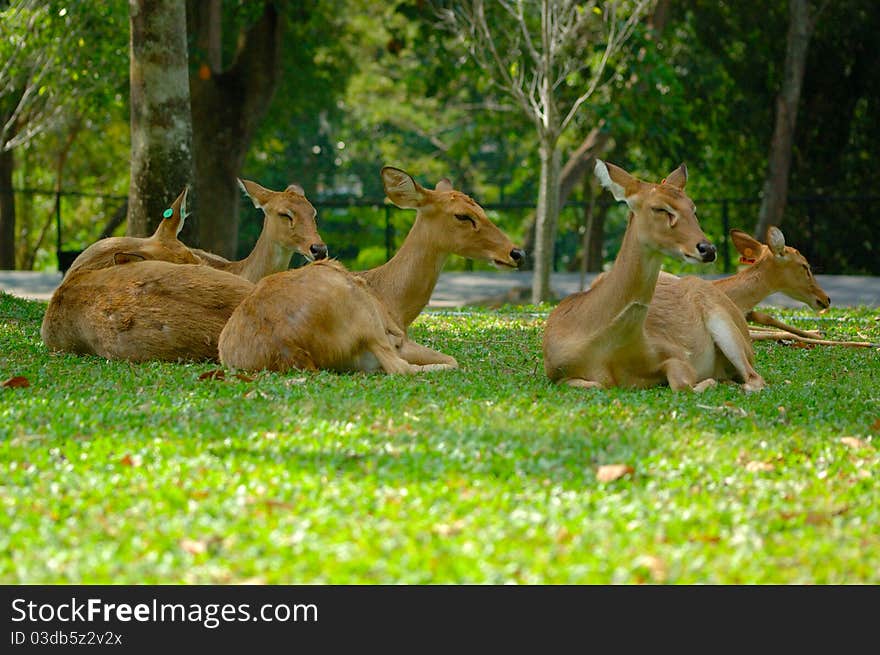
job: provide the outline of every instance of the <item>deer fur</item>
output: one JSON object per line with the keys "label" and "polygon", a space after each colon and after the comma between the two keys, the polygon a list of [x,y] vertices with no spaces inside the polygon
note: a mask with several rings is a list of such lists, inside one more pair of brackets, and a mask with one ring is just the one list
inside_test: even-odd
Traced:
{"label": "deer fur", "polygon": [[162,360],[168,361],[218,359],[217,342],[222,329],[235,308],[254,288],[253,284],[239,276],[202,265],[179,264],[163,261],[141,261],[94,270],[82,269],[68,275],[52,296],[41,327],[42,340],[50,350],[133,361]]}

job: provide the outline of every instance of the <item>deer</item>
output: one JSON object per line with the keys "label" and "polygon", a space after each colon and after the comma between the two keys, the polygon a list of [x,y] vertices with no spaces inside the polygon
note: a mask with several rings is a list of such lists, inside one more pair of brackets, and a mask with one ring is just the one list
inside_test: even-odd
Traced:
{"label": "deer", "polygon": [[[701,392],[723,380],[739,378],[745,391],[758,391],[766,384],[754,368],[754,354],[744,316],[729,297],[709,282],[695,277],[684,287],[657,285],[664,254],[692,263],[707,263],[715,260],[716,250],[699,227],[694,204],[684,191],[688,176],[686,165],[682,164],[658,184],[644,182],[615,165],[597,159],[594,172],[604,188],[629,206],[628,222],[621,247],[610,271],[588,290],[565,297],[547,317],[542,342],[545,373],[552,382],[588,389],[615,387],[646,388],[666,383],[671,389]],[[663,298],[662,311],[654,311],[660,320],[648,320],[659,291]]]}
{"label": "deer", "polygon": [[221,363],[234,368],[279,370],[320,368],[371,372],[381,369],[390,374],[457,369],[455,358],[408,340],[407,329],[427,304],[445,262],[450,254],[486,260],[501,268],[517,268],[525,256],[489,218],[472,198],[454,189],[448,178],[438,182],[433,190],[424,188],[402,169],[386,166],[380,172],[388,199],[399,207],[416,209],[416,220],[398,251],[387,263],[370,270],[351,272],[337,263],[318,266],[319,262],[264,278],[251,295],[234,311],[220,337],[219,348]]}
{"label": "deer", "polygon": [[306,198],[304,191],[299,185],[291,184],[282,191],[269,190],[255,182],[239,178],[238,183],[243,192],[264,215],[263,228],[253,249],[244,260],[230,261],[218,255],[196,248],[190,250],[210,266],[236,274],[254,283],[268,275],[288,269],[293,252],[298,252],[310,261],[327,257],[328,249],[318,234],[315,218],[316,210]]}
{"label": "deer", "polygon": [[51,297],[41,328],[42,339],[49,350],[138,362],[152,360],[176,361],[189,360],[218,360],[217,342],[222,329],[235,308],[254,288],[254,284],[237,275],[200,264],[181,264],[158,260],[124,262],[108,268],[78,270],[67,276]]}
{"label": "deer", "polygon": [[202,261],[178,240],[178,235],[183,228],[186,217],[186,200],[189,189],[188,185],[163,214],[163,218],[151,237],[109,237],[93,243],[77,256],[65,274],[65,279],[80,270],[105,268],[132,261],[159,260],[182,264],[198,264]]}
{"label": "deer", "polygon": [[766,245],[761,243],[745,232],[736,229],[730,230],[730,237],[740,256],[740,263],[748,266],[733,275],[712,282],[728,295],[745,315],[747,320],[761,325],[770,326],[806,338],[817,337],[817,333],[802,330],[784,323],[766,314],[752,309],[760,302],[773,293],[780,292],[817,310],[827,309],[831,303],[829,296],[821,287],[813,275],[808,261],[797,249],[787,246],[782,232],[777,226],[769,226],[766,233]]}
{"label": "deer", "polygon": [[389,311],[361,277],[354,275],[336,260],[321,260],[296,269],[268,276],[258,282],[255,289],[237,306],[219,335],[218,348],[221,364],[234,369],[279,371],[300,370],[310,371],[327,370],[339,372],[372,372],[381,370],[389,374],[412,374],[423,371],[446,370],[452,367],[445,363],[420,365],[409,363],[400,353],[406,333],[392,318]]}
{"label": "deer", "polygon": [[[354,273],[363,278],[388,309],[393,320],[406,331],[428,303],[447,259],[452,254],[488,262],[496,268],[514,270],[525,261],[525,252],[516,246],[487,216],[482,207],[468,195],[454,189],[449,179],[441,179],[432,190],[422,187],[407,171],[386,165],[380,172],[386,197],[400,209],[416,209],[416,216],[412,227],[395,255],[383,265]],[[415,364],[445,364],[456,368],[458,364],[454,358],[412,341],[406,337],[401,348],[402,357]]]}

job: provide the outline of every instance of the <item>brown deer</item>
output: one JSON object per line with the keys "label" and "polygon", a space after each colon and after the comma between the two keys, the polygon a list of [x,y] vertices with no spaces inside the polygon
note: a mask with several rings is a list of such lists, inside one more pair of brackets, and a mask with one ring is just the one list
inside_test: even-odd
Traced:
{"label": "brown deer", "polygon": [[187,187],[164,213],[163,218],[153,235],[149,237],[111,237],[100,240],[92,244],[77,256],[66,273],[65,279],[80,270],[105,268],[130,261],[151,260],[160,260],[183,264],[198,264],[202,261],[188,249],[177,237],[184,225],[186,214]]}
{"label": "brown deer", "polygon": [[141,261],[94,270],[82,269],[69,274],[53,294],[42,323],[41,335],[46,346],[52,350],[134,361],[159,360],[167,361],[217,359],[217,343],[220,332],[235,308],[254,288],[253,284],[237,275],[202,265],[177,264],[164,261]]}
{"label": "brown deer", "polygon": [[398,206],[418,210],[414,224],[396,255],[381,267],[352,274],[338,264],[312,265],[266,277],[234,313],[221,334],[219,347],[221,362],[234,368],[285,370],[292,368],[320,368],[367,371],[381,369],[392,374],[457,368],[456,359],[408,340],[406,330],[428,302],[443,265],[450,254],[487,260],[501,267],[516,268],[525,256],[487,217],[476,201],[453,189],[449,180],[441,180],[432,191],[421,187],[406,171],[386,166],[381,172],[386,195]]}
{"label": "brown deer", "polygon": [[[525,255],[486,215],[484,210],[470,197],[454,189],[447,178],[437,183],[433,191],[418,184],[408,172],[387,165],[380,170],[386,196],[399,208],[416,209],[416,217],[412,227],[397,253],[387,263],[372,269],[355,273],[364,279],[388,310],[393,320],[406,331],[428,303],[445,262],[451,254],[487,261],[498,268],[515,269],[524,261]],[[413,364],[446,364],[457,367],[456,359],[405,338],[400,350],[402,356]]]}
{"label": "brown deer", "polygon": [[[642,388],[667,383],[672,389],[702,391],[720,379],[741,378],[747,391],[764,387],[764,380],[753,368],[754,357],[745,319],[731,300],[711,283],[697,278],[683,289],[656,287],[664,254],[695,263],[714,261],[716,248],[708,242],[697,221],[694,204],[684,192],[688,171],[683,164],[659,184],[644,183],[618,167],[597,159],[595,172],[603,186],[610,190],[616,200],[627,202],[630,212],[621,248],[611,270],[587,291],[567,296],[549,315],[543,336],[544,370],[552,381],[585,388],[600,388],[616,386]],[[660,290],[665,308],[659,321],[649,321],[649,311]]]}
{"label": "brown deer", "polygon": [[747,320],[763,325],[771,326],[804,337],[816,337],[816,333],[801,330],[786,324],[766,314],[752,310],[757,304],[773,293],[780,292],[817,310],[825,309],[830,306],[830,298],[817,282],[805,257],[797,249],[786,245],[783,233],[776,226],[769,226],[766,236],[766,246],[743,231],[731,229],[730,236],[741,257],[740,262],[749,265],[732,276],[715,280],[714,284],[728,295],[746,316]]}
{"label": "brown deer", "polygon": [[210,266],[236,274],[254,283],[268,275],[288,269],[294,252],[298,252],[310,261],[327,257],[328,250],[318,234],[315,218],[316,210],[306,198],[303,189],[293,183],[283,191],[271,191],[252,181],[239,179],[238,182],[242,190],[251,200],[256,207],[264,212],[264,221],[261,233],[251,253],[244,260],[230,261],[216,254],[195,248],[190,249]]}
{"label": "brown deer", "polygon": [[250,370],[329,370],[346,372],[382,370],[390,374],[404,374],[452,368],[447,364],[415,365],[403,358],[399,352],[406,334],[392,319],[387,309],[362,279],[352,274],[336,260],[323,260],[299,268],[268,276],[257,283],[255,290],[236,308],[219,337],[219,360],[227,367]]}

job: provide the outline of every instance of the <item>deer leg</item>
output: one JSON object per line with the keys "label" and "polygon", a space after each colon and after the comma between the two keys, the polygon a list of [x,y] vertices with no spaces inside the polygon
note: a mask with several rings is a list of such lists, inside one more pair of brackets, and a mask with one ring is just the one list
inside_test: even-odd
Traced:
{"label": "deer leg", "polygon": [[389,374],[414,374],[422,372],[428,372],[444,370],[449,370],[453,368],[446,364],[412,364],[398,354],[397,350],[385,339],[378,339],[368,346],[368,350],[375,356],[383,370]]}
{"label": "deer leg", "polygon": [[416,343],[406,338],[402,344],[399,351],[399,355],[408,362],[415,365],[427,365],[435,367],[427,370],[447,370],[459,368],[456,360],[450,356],[444,354],[422,345]]}
{"label": "deer leg", "polygon": [[816,338],[821,337],[821,332],[817,331],[810,331],[802,330],[786,324],[765,313],[755,311],[751,311],[746,314],[747,320],[758,324],[777,328],[802,337],[811,338]]}
{"label": "deer leg", "polygon": [[661,365],[661,369],[666,376],[668,384],[671,389],[676,391],[685,390],[690,390],[699,393],[716,384],[715,380],[710,378],[697,382],[697,373],[693,366],[687,361],[682,359],[671,358],[664,361]]}
{"label": "deer leg", "polygon": [[743,388],[748,392],[760,390],[765,386],[765,382],[761,375],[757,373],[752,364],[752,355],[751,344],[729,319],[723,316],[710,316],[706,323],[715,344],[734,367],[744,381]]}
{"label": "deer leg", "polygon": [[578,378],[569,378],[562,381],[566,385],[577,388],[598,389],[602,389],[603,385],[600,383],[595,381]]}

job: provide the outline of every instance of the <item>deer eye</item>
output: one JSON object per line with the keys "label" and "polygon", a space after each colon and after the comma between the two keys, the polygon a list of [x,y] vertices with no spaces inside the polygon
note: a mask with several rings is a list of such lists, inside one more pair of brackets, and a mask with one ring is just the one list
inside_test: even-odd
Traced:
{"label": "deer eye", "polygon": [[670,227],[673,227],[677,224],[678,217],[668,210],[662,207],[653,207],[652,210],[658,217],[665,218],[667,219]]}
{"label": "deer eye", "polygon": [[473,227],[476,228],[476,223],[475,219],[471,216],[466,214],[455,214],[455,218],[460,221],[470,221]]}

